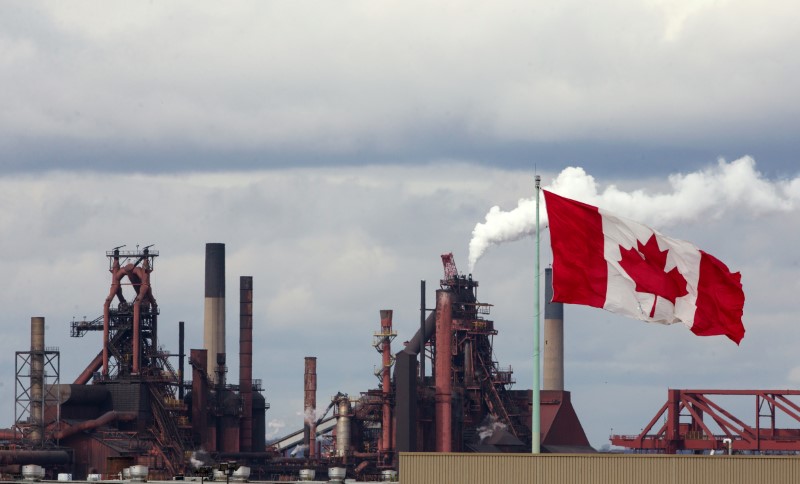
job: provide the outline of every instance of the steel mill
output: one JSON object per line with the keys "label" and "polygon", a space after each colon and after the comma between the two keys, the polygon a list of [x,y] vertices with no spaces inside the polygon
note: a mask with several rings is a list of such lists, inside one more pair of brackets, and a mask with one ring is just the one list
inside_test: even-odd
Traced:
{"label": "steel mill", "polygon": [[[499,328],[490,317],[491,304],[478,300],[478,280],[458,272],[452,254],[442,255],[444,275],[430,298],[423,280],[420,285],[419,328],[404,344],[397,343],[392,310],[374,308],[372,341],[377,354],[374,360],[379,386],[355,394],[317,395],[317,357],[305,356],[303,379],[304,418],[296,423],[297,430],[271,442],[265,442],[267,402],[264,393],[289,391],[263,388],[253,371],[253,344],[253,276],[239,277],[239,381],[228,381],[228,365],[237,364],[226,352],[225,244],[210,243],[206,244],[203,348],[184,348],[184,322],[175,321],[159,324],[159,304],[153,276],[159,254],[152,246],[129,251],[120,246],[106,253],[111,280],[101,316],[70,322],[71,337],[82,337],[91,332],[102,332],[102,346],[78,376],[60,375],[60,351],[45,345],[45,319],[32,316],[30,349],[16,353],[15,421],[8,429],[0,429],[0,474],[19,475],[25,466],[39,465],[50,479],[65,472],[77,479],[121,477],[135,469],[146,468],[150,479],[169,479],[234,471],[252,480],[287,480],[329,475],[364,480],[393,479],[398,469],[400,452],[530,453],[531,447],[532,391],[516,389],[512,369],[500,365],[492,345]],[[775,412],[800,413],[793,402],[778,392],[742,393],[756,396],[758,420],[770,419],[757,428],[738,430],[740,421],[712,400],[713,391],[669,390],[667,403],[639,436],[614,436],[614,443],[634,449],[667,451],[716,449],[722,445],[707,421],[732,429],[725,445],[742,450],[797,451],[799,431],[775,428]],[[543,453],[593,453],[564,385],[564,306],[551,300],[551,270],[546,269],[540,440]],[[159,331],[178,331],[178,352],[166,351],[159,343]]]}

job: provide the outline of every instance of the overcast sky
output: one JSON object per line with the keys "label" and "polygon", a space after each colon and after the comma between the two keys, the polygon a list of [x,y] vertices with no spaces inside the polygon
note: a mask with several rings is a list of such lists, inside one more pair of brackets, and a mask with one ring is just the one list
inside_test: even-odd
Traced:
{"label": "overcast sky", "polygon": [[[394,309],[398,344],[411,336],[418,324],[419,279],[428,280],[429,301],[442,274],[439,254],[453,250],[460,268],[466,271],[471,233],[494,205],[507,212],[532,195],[534,170],[550,185],[567,166],[583,167],[602,191],[611,187],[652,197],[678,192],[674,180],[706,173],[711,180],[729,167],[750,166],[754,187],[772,189],[781,207],[741,204],[721,190],[693,192],[714,208],[667,222],[657,216],[640,220],[676,237],[690,240],[743,274],[746,336],[739,348],[724,337],[699,338],[683,327],[649,325],[588,308],[566,308],[566,385],[593,446],[603,446],[610,432],[637,433],[666,399],[666,388],[797,388],[800,378],[796,359],[800,225],[797,201],[800,50],[797,2],[613,0],[596,4],[569,0],[558,2],[5,2],[0,5],[0,223],[3,243],[0,259],[7,281],[0,293],[2,386],[13,386],[14,351],[28,349],[30,316],[47,317],[47,345],[61,347],[62,381],[72,381],[101,347],[99,334],[69,339],[69,320],[100,315],[110,281],[104,252],[118,245],[154,245],[160,252],[152,282],[161,311],[160,330],[165,347],[177,351],[177,321],[187,321],[187,347],[201,347],[204,245],[223,241],[227,246],[228,352],[236,353],[238,276],[254,276],[255,376],[265,382],[269,421],[286,431],[301,427],[303,356],[318,356],[320,406],[338,391],[356,395],[379,384],[372,374],[380,359],[370,344],[382,309]],[[474,268],[481,301],[494,304],[497,360],[514,368],[518,388],[531,388],[534,267],[531,237],[489,248]],[[0,397],[0,427],[13,421],[13,391]],[[237,379],[238,365],[229,358],[230,377]]]}

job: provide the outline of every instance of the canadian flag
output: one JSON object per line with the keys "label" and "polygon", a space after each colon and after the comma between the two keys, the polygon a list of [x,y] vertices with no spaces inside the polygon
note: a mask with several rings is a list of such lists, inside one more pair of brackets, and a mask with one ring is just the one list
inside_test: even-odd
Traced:
{"label": "canadian flag", "polygon": [[544,194],[548,217],[553,255],[553,301],[597,307],[645,321],[669,324],[683,322],[696,334],[701,336],[724,335],[739,344],[745,332],[742,322],[744,296],[739,273],[732,273],[724,263],[688,242],[668,237],[645,225],[614,215],[596,207],[560,196],[546,190]]}

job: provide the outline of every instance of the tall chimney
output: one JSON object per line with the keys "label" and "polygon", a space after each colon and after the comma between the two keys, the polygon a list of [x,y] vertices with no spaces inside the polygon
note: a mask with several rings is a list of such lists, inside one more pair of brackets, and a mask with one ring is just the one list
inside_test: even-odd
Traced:
{"label": "tall chimney", "polygon": [[239,374],[240,380],[239,385],[242,404],[242,415],[240,427],[240,452],[250,452],[252,448],[253,418],[252,403],[252,286],[252,276],[240,276],[240,350],[239,361],[240,365]]}
{"label": "tall chimney", "polygon": [[552,268],[545,268],[545,305],[543,367],[543,390],[551,390],[564,391],[564,360],[563,345],[564,341],[563,324],[563,304],[558,302],[551,302],[553,297],[552,278]]}
{"label": "tall chimney", "polygon": [[440,452],[451,452],[452,446],[452,386],[451,382],[452,362],[452,293],[445,290],[436,290],[436,332],[435,363],[435,451]]}
{"label": "tall chimney", "polygon": [[380,310],[381,330],[380,337],[382,342],[380,348],[382,355],[382,394],[383,398],[382,413],[382,433],[379,447],[379,451],[384,452],[389,452],[392,448],[391,428],[392,424],[391,405],[391,366],[392,362],[391,343],[393,337],[392,324],[393,310]]}
{"label": "tall chimney", "polygon": [[312,458],[316,457],[316,395],[317,385],[316,362],[316,357],[305,357],[304,390],[304,442],[308,447],[308,457]]}
{"label": "tall chimney", "polygon": [[184,322],[179,320],[179,349],[178,353],[179,359],[178,363],[179,385],[179,400],[183,402],[185,394],[185,390],[184,386],[185,380],[185,368],[184,364],[185,358],[185,335]]}
{"label": "tall chimney", "polygon": [[420,330],[419,334],[422,336],[419,341],[419,372],[420,384],[424,385],[425,373],[425,350],[426,338],[424,338],[425,331],[426,309],[426,304],[425,300],[426,294],[426,284],[425,280],[420,280]]}
{"label": "tall chimney", "polygon": [[31,401],[31,407],[30,416],[32,423],[32,429],[30,435],[31,440],[37,444],[42,444],[44,436],[43,427],[44,417],[43,413],[44,381],[45,317],[31,317],[31,371],[30,375]]}
{"label": "tall chimney", "polygon": [[[204,330],[204,347],[208,352],[208,357],[212,362],[217,361],[218,354],[226,352],[225,337],[225,243],[206,243],[205,272]],[[215,383],[219,383],[216,378],[216,373],[211,368],[209,375]]]}
{"label": "tall chimney", "polygon": [[209,391],[203,373],[208,374],[208,368],[207,359],[208,351],[205,349],[190,349],[190,362],[193,369],[192,382],[192,424],[195,441],[199,442],[204,448],[208,449],[208,443],[209,439],[208,432],[207,400]]}

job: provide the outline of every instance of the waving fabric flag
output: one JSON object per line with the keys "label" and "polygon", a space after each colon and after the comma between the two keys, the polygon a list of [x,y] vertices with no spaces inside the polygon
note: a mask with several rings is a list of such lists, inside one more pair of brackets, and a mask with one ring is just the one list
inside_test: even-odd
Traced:
{"label": "waving fabric flag", "polygon": [[645,321],[668,324],[683,322],[696,334],[701,336],[724,335],[739,344],[745,332],[742,322],[744,296],[739,273],[731,273],[725,264],[688,242],[667,237],[644,225],[609,213],[596,207],[560,196],[545,190],[544,194],[548,217],[553,255],[553,301],[593,306]]}

